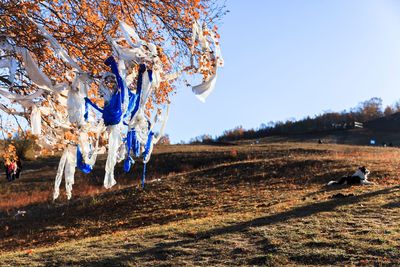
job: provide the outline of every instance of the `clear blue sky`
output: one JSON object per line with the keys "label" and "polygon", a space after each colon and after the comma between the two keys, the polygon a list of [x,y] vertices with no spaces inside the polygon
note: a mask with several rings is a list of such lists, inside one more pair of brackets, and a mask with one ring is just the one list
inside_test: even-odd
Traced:
{"label": "clear blue sky", "polygon": [[382,98],[385,104],[391,104],[400,98],[400,0],[334,0],[330,1],[314,0],[227,0],[227,7],[230,12],[224,19],[220,29],[222,50],[226,66],[220,70],[216,88],[204,104],[197,100],[189,88],[181,86],[172,100],[169,122],[166,131],[173,142],[186,141],[193,137],[203,134],[219,135],[225,130],[240,125],[246,128],[258,127],[262,123],[293,118],[300,119],[307,115],[314,115],[328,110],[339,111],[355,106],[358,102],[377,96]]}

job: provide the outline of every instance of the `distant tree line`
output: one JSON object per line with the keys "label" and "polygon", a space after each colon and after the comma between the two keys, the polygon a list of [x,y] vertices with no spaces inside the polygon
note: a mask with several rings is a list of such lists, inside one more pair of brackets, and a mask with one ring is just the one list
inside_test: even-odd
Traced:
{"label": "distant tree line", "polygon": [[314,133],[334,130],[354,128],[356,123],[363,123],[386,116],[389,116],[400,111],[400,101],[397,101],[395,104],[384,107],[381,98],[374,97],[370,99],[359,103],[356,107],[340,112],[336,112],[328,111],[313,117],[307,117],[296,121],[294,120],[271,122],[261,124],[259,128],[246,130],[241,126],[236,127],[233,129],[224,131],[222,135],[214,138],[211,136],[206,134],[191,139],[188,143],[195,144],[208,144],[234,141],[244,139],[256,139],[268,136],[275,135]]}

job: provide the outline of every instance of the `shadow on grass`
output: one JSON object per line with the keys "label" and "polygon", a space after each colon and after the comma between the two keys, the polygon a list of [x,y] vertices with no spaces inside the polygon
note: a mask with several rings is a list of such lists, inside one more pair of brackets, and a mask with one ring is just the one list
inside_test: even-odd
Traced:
{"label": "shadow on grass", "polygon": [[[146,257],[150,257],[153,259],[158,259],[161,254],[164,258],[166,254],[172,253],[171,250],[175,251],[176,247],[185,246],[192,244],[218,236],[226,234],[236,233],[245,231],[252,227],[261,227],[275,224],[297,218],[302,218],[324,212],[332,211],[336,208],[342,206],[350,205],[365,201],[367,199],[380,195],[389,194],[400,188],[400,186],[397,186],[388,188],[342,199],[334,199],[299,207],[280,213],[258,218],[240,223],[228,226],[216,228],[207,231],[201,232],[192,238],[171,242],[161,242],[152,247],[137,252],[131,251],[127,251],[115,257],[106,258],[101,261],[88,262],[88,261],[79,262],[78,265],[101,266],[112,263],[112,265],[117,265],[122,262],[141,260]],[[334,262],[330,262],[328,263],[333,264],[341,261],[343,259],[339,258]]]}
{"label": "shadow on grass", "polygon": [[391,202],[386,204],[382,206],[382,208],[389,209],[396,209],[400,208],[400,201],[398,202]]}
{"label": "shadow on grass", "polygon": [[336,191],[340,191],[344,189],[361,187],[365,187],[365,186],[369,187],[373,187],[373,185],[357,185],[359,184],[351,185],[331,185],[329,186],[325,184],[321,189],[321,190],[313,192],[310,193],[305,195],[304,198],[308,198],[313,197],[320,194],[327,193],[332,192],[330,193],[335,193]]}

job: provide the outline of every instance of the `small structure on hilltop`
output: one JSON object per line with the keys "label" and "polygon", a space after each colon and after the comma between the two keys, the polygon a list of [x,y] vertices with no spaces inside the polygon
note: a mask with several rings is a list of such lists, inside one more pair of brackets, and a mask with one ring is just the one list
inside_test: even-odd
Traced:
{"label": "small structure on hilltop", "polygon": [[374,145],[372,146],[376,145],[376,143],[375,139],[371,139],[370,141],[370,145]]}

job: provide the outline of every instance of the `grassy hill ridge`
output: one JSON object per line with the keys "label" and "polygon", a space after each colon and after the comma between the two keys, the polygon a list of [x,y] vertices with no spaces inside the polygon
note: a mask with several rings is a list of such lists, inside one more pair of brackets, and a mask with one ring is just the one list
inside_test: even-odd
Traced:
{"label": "grassy hill ridge", "polygon": [[383,144],[396,146],[400,146],[400,112],[394,114],[371,120],[363,124],[363,128],[359,128],[322,130],[318,130],[310,132],[299,133],[273,134],[267,134],[260,138],[254,138],[248,139],[244,138],[237,141],[244,143],[252,143],[259,142],[263,143],[284,142],[318,142],[318,140],[322,140],[326,143],[335,144],[341,144],[354,145],[369,146],[371,140],[375,140],[377,146],[382,146]]}

